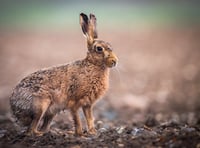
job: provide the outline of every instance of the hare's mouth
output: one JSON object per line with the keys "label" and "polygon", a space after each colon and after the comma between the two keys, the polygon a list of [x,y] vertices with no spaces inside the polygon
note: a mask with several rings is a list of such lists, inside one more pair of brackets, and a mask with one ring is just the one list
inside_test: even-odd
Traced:
{"label": "hare's mouth", "polygon": [[113,58],[108,58],[105,63],[107,67],[111,68],[116,66],[117,64],[117,59]]}

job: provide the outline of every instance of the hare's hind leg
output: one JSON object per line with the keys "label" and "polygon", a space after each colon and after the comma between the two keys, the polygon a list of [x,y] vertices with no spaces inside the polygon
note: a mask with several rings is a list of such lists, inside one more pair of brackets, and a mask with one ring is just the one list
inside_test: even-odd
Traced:
{"label": "hare's hind leg", "polygon": [[92,106],[90,105],[86,105],[88,106],[84,106],[82,107],[83,111],[84,114],[87,122],[88,128],[88,133],[94,135],[92,134],[96,134],[96,130],[94,126],[94,120],[92,112]]}
{"label": "hare's hind leg", "polygon": [[55,115],[53,114],[48,111],[47,111],[44,116],[43,118],[44,120],[43,119],[43,124],[41,128],[41,131],[44,132],[48,132],[50,128],[50,124],[53,119]]}
{"label": "hare's hind leg", "polygon": [[50,100],[48,99],[38,98],[34,98],[33,105],[33,119],[31,124],[28,130],[28,135],[35,135],[40,136],[44,133],[39,131],[38,132],[38,127],[40,122],[48,108],[50,104]]}

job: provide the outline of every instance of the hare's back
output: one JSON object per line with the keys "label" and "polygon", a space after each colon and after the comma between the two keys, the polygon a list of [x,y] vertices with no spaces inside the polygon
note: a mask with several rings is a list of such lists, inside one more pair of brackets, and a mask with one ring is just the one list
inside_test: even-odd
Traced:
{"label": "hare's back", "polygon": [[38,98],[48,96],[50,97],[51,90],[53,90],[59,88],[61,84],[62,80],[65,76],[64,77],[65,72],[61,69],[65,69],[62,67],[51,67],[53,68],[43,69],[45,70],[40,70],[29,75],[20,81],[19,83],[14,89],[11,97],[10,100],[11,105],[16,106],[23,109],[30,108],[33,98],[38,97]]}

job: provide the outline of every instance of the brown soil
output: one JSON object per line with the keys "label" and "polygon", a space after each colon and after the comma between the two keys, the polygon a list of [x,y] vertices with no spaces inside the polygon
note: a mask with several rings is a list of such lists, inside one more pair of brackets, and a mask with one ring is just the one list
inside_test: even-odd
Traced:
{"label": "brown soil", "polygon": [[[93,136],[85,134],[85,137],[75,137],[73,133],[72,123],[63,122],[59,121],[53,123],[50,133],[47,133],[40,137],[31,136],[27,136],[21,131],[16,131],[16,128],[14,128],[13,123],[8,119],[1,120],[0,127],[0,145],[2,148],[9,147],[14,147],[12,148],[21,147],[57,147],[61,148],[68,147],[78,148],[81,147],[174,147],[172,148],[179,147],[198,148],[200,145],[200,124],[190,125],[181,121],[177,121],[172,118],[166,122],[160,122],[155,119],[155,115],[150,115],[152,116],[147,117],[145,122],[135,122],[131,123],[121,122],[115,123],[117,119],[108,122],[98,121],[96,123],[98,131],[97,135]],[[144,113],[143,116],[147,116]]]}

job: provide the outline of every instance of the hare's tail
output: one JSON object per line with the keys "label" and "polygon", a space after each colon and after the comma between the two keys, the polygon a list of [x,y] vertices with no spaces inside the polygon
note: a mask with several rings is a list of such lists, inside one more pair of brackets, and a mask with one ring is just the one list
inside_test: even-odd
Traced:
{"label": "hare's tail", "polygon": [[31,124],[33,118],[33,114],[32,105],[33,97],[31,93],[28,93],[28,91],[21,89],[15,89],[11,97],[10,98],[10,105],[12,112],[12,113],[14,117],[17,122],[18,123],[24,125],[22,126],[27,126]]}

